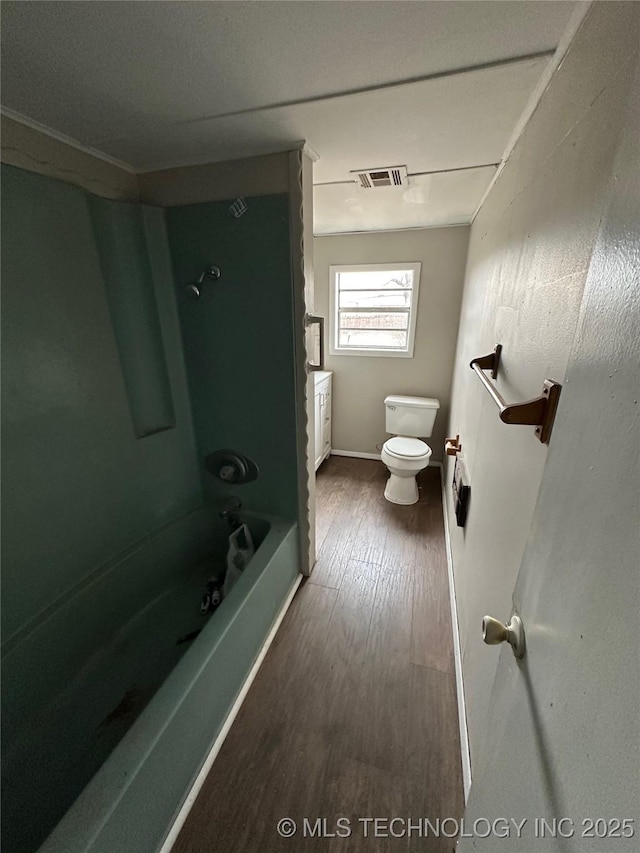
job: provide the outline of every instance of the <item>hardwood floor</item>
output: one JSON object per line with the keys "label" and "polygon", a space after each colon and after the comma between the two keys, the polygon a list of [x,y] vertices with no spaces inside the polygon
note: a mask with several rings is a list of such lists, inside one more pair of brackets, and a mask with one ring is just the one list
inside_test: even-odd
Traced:
{"label": "hardwood floor", "polygon": [[[310,579],[301,585],[173,849],[175,853],[294,853],[303,847],[326,851],[424,851],[428,853],[451,853],[456,839],[428,837],[414,826],[423,818],[461,818],[463,799],[452,637],[439,471],[435,467],[421,472],[419,503],[408,507],[393,506],[382,497],[387,471],[380,462],[331,456],[317,472],[318,563]],[[402,818],[392,828],[398,837],[383,837],[384,829],[360,818]],[[275,826],[284,817],[294,818],[299,829],[292,838],[281,838]],[[324,838],[303,836],[304,818],[313,826],[318,818],[326,818]],[[350,819],[351,837],[329,837],[339,817]]]}

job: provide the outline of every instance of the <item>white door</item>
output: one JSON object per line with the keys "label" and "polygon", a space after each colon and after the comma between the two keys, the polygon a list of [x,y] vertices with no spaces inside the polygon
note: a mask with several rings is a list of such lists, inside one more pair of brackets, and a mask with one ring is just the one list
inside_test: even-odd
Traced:
{"label": "white door", "polygon": [[[491,701],[484,766],[476,767],[465,819],[464,837],[458,850],[599,853],[625,853],[640,850],[640,766],[639,589],[640,563],[638,477],[640,394],[640,188],[637,141],[640,137],[640,80],[637,74],[634,99],[617,157],[609,202],[591,262],[581,313],[549,449],[533,525],[514,593],[514,606],[523,618],[528,653],[519,663],[507,645],[500,646],[500,659]],[[514,825],[507,840],[500,839],[504,824],[495,824],[487,838],[487,821],[497,818],[527,819],[518,836]],[[497,654],[497,648],[487,647],[486,654]]]}

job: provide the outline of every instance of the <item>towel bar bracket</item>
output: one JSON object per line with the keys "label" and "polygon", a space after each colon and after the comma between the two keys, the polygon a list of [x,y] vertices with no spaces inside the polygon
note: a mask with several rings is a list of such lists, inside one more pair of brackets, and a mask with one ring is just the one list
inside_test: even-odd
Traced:
{"label": "towel bar bracket", "polygon": [[535,425],[535,435],[541,443],[548,443],[554,421],[562,385],[552,380],[545,380],[542,393],[539,397],[522,403],[507,405],[500,410],[500,419],[507,424]]}
{"label": "towel bar bracket", "polygon": [[537,437],[541,443],[548,443],[554,422],[560,394],[562,388],[561,384],[552,380],[544,380],[543,395],[546,399],[546,405],[541,423],[537,425],[534,431]]}
{"label": "towel bar bracket", "polygon": [[472,370],[476,364],[481,370],[490,370],[492,378],[496,380],[501,359],[502,346],[501,344],[497,344],[493,352],[485,356],[474,359],[471,363]]}
{"label": "towel bar bracket", "polygon": [[552,380],[545,380],[541,395],[531,400],[515,404],[508,404],[483,371],[491,371],[492,378],[496,379],[500,363],[502,347],[499,343],[493,353],[472,360],[470,366],[475,372],[498,407],[500,420],[506,424],[531,425],[535,427],[535,435],[541,443],[548,443],[552,430],[562,385]]}

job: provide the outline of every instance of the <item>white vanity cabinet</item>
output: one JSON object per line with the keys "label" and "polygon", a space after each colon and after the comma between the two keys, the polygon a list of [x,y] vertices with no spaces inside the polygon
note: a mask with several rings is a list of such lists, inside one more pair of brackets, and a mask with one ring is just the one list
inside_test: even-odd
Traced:
{"label": "white vanity cabinet", "polygon": [[331,448],[331,405],[332,371],[318,371],[314,373],[315,391],[315,471],[329,455]]}

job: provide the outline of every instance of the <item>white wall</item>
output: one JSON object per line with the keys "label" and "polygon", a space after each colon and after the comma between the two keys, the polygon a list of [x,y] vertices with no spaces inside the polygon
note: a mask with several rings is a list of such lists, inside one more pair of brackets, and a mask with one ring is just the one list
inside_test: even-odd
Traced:
{"label": "white wall", "polygon": [[[640,798],[640,737],[640,667],[637,632],[639,611],[640,497],[638,489],[640,414],[638,403],[640,350],[640,182],[638,143],[640,139],[640,65],[639,61],[627,115],[628,119],[610,180],[609,202],[592,255],[578,324],[567,367],[563,417],[556,423],[543,476],[533,523],[513,597],[526,629],[527,655],[517,663],[509,649],[503,647],[491,699],[489,728],[484,760],[476,770],[465,817],[467,824],[487,815],[516,815],[528,821],[522,836],[503,843],[510,853],[638,853],[637,825],[634,837],[609,837],[588,840],[582,820],[599,815],[637,815]],[[535,842],[535,817],[565,816],[576,823],[573,837]],[[461,840],[457,853],[494,853],[502,848],[494,838]]]}
{"label": "white wall", "polygon": [[[581,308],[584,284],[603,209],[638,43],[639,4],[610,2],[594,4],[472,226],[454,376],[450,431],[460,433],[471,486],[471,505],[465,530],[450,526],[459,617],[472,765],[482,759],[487,726],[498,724],[487,713],[498,660],[497,650],[483,646],[480,625],[485,612],[505,620],[511,613],[514,586],[524,551],[549,450],[534,438],[532,427],[502,425],[493,402],[469,367],[471,358],[490,352],[497,342],[503,344],[503,362],[498,381],[499,390],[510,401],[524,400],[540,394],[545,377],[563,382]],[[563,500],[550,495],[559,516],[563,513]],[[565,401],[561,396],[556,425],[563,421]],[[456,524],[448,495],[450,524]],[[449,463],[446,482],[450,484],[453,466]]]}
{"label": "white wall", "polygon": [[98,195],[122,201],[139,201],[138,179],[134,173],[93,155],[81,147],[76,147],[55,136],[43,132],[3,114],[1,118],[2,131],[1,152],[2,162],[22,169],[51,177],[73,184]]}
{"label": "white wall", "polygon": [[167,207],[234,198],[240,196],[257,196],[289,192],[289,151],[280,153],[164,170],[138,174],[141,199],[144,203]]}
{"label": "white wall", "polygon": [[1,118],[2,130],[1,158],[4,163],[71,183],[104,197],[166,207],[232,198],[239,196],[256,196],[289,192],[290,186],[289,151],[267,155],[145,173],[135,173],[93,155],[82,148],[46,132],[37,129],[3,114]]}
{"label": "white wall", "polygon": [[437,397],[441,404],[430,443],[434,460],[441,460],[449,408],[451,383],[469,227],[456,227],[320,237],[314,240],[315,312],[329,318],[329,265],[336,264],[387,263],[420,261],[422,265],[414,353],[414,358],[386,358],[328,354],[329,325],[327,329],[326,369],[334,371],[332,411],[332,445],[334,449],[371,453],[379,452],[376,446],[386,439],[383,399],[390,393]]}

